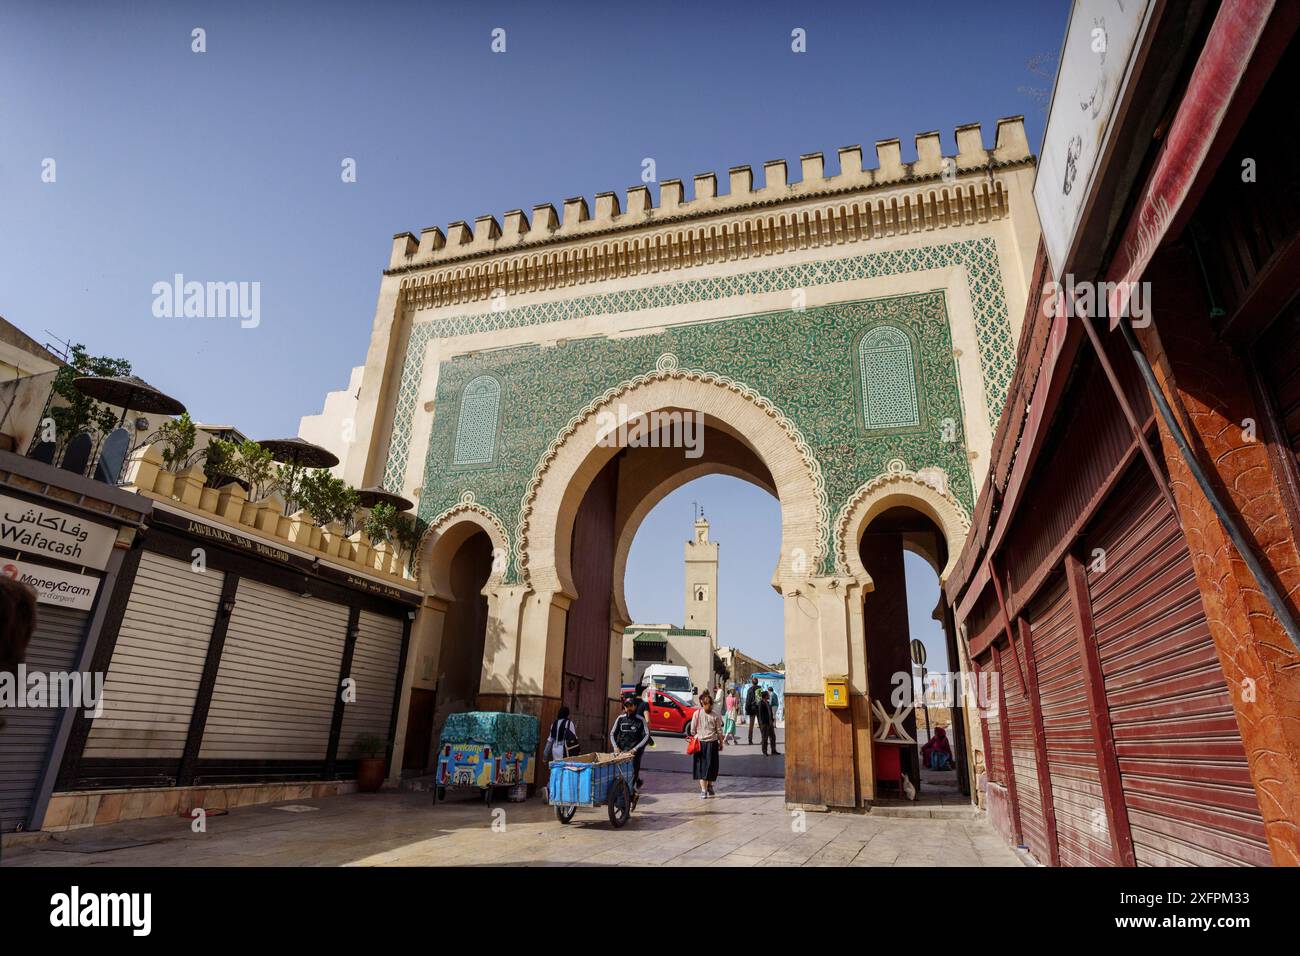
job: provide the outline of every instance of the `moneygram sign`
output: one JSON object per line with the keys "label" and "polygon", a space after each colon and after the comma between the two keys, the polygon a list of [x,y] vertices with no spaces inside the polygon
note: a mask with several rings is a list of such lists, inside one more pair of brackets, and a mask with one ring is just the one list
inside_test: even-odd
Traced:
{"label": "moneygram sign", "polygon": [[110,527],[81,519],[69,514],[5,495],[0,495],[0,547],[18,550],[36,556],[59,560],[67,563],[101,570],[105,568],[116,538],[116,531]]}
{"label": "moneygram sign", "polygon": [[92,606],[100,580],[90,576],[14,560],[8,561],[0,560],[0,574],[27,584],[35,590],[40,603],[78,610],[89,610]]}

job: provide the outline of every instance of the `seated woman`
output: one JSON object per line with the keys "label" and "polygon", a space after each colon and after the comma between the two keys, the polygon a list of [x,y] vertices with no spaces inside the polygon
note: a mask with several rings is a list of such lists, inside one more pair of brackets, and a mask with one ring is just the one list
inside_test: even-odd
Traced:
{"label": "seated woman", "polygon": [[932,770],[945,770],[952,769],[954,765],[952,753],[945,729],[941,726],[937,726],[930,740],[922,747],[921,752],[922,759],[925,766]]}

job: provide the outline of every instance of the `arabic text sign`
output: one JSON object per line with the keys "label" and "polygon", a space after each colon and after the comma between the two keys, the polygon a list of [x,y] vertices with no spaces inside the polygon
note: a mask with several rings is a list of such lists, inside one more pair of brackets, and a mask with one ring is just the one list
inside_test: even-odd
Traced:
{"label": "arabic text sign", "polygon": [[5,495],[0,495],[0,548],[10,548],[83,566],[104,570],[116,538],[116,532],[113,528],[88,521],[67,513]]}
{"label": "arabic text sign", "polygon": [[0,560],[0,574],[15,579],[32,587],[36,592],[38,602],[76,610],[90,610],[99,586],[99,578],[26,562]]}
{"label": "arabic text sign", "polygon": [[1147,23],[1147,15],[1153,4],[1148,0],[1126,4],[1117,0],[1087,0],[1074,4],[1061,55],[1046,132],[1033,191],[1053,278],[1061,280],[1098,163],[1101,159],[1115,109]]}

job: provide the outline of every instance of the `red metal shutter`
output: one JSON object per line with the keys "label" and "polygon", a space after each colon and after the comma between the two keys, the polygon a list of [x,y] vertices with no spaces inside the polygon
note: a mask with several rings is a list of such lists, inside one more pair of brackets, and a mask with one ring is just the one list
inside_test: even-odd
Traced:
{"label": "red metal shutter", "polygon": [[1066,582],[1059,577],[1027,612],[1033,639],[1061,864],[1067,866],[1109,866],[1115,863],[1108,832],[1106,815],[1101,789],[1097,753],[1089,714],[1085,678],[1079,650],[1077,627]]}
{"label": "red metal shutter", "polygon": [[1210,632],[1183,533],[1145,470],[1135,469],[1104,506],[1104,517],[1088,541],[1088,549],[1104,548],[1105,571],[1095,557],[1088,565],[1088,590],[1137,865],[1181,865],[1270,864],[1263,824],[1229,694]]}
{"label": "red metal shutter", "polygon": [[[1004,768],[1005,764],[1001,726],[996,710],[997,695],[995,685],[989,684],[987,709],[983,710],[980,715],[987,737],[986,770],[989,782],[1006,785]],[[981,690],[985,689],[983,682],[998,679],[991,658],[980,666],[981,680]]]}
{"label": "red metal shutter", "polygon": [[1022,834],[1026,845],[1033,856],[1040,862],[1047,863],[1050,859],[1047,829],[1039,785],[1034,727],[1031,707],[1026,688],[1024,647],[1017,643],[1001,652],[1004,698],[1007,711],[1008,732]]}

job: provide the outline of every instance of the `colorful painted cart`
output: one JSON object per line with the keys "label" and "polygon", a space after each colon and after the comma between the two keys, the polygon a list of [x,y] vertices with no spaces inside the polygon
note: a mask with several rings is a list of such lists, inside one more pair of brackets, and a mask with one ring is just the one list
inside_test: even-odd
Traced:
{"label": "colorful painted cart", "polygon": [[529,788],[534,783],[535,761],[538,739],[538,720],[531,715],[496,712],[467,712],[449,715],[439,737],[434,793],[435,802],[445,799],[448,788],[481,789],[485,803],[491,803],[496,787]]}
{"label": "colorful painted cart", "polygon": [[626,824],[637,801],[633,778],[633,755],[593,753],[551,762],[547,793],[549,803],[555,807],[558,820],[563,824],[571,823],[578,807],[607,806],[610,824],[618,829]]}

